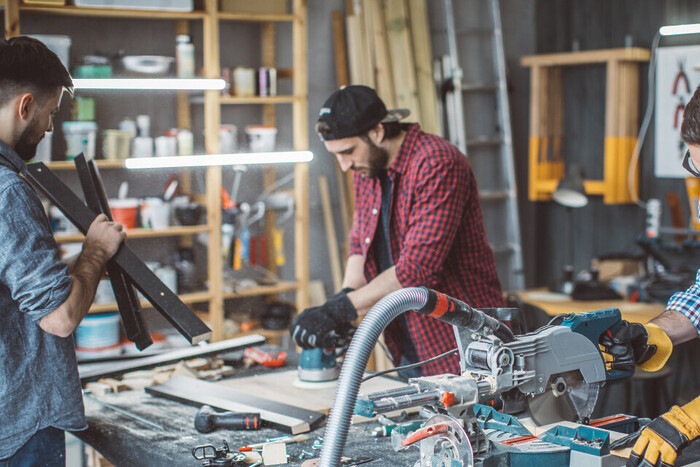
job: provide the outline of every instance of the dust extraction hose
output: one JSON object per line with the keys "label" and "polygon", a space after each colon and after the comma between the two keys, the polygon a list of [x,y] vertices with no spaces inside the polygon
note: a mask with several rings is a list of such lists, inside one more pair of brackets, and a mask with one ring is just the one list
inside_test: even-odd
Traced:
{"label": "dust extraction hose", "polygon": [[362,377],[372,351],[381,333],[392,320],[408,310],[423,308],[428,300],[429,290],[425,288],[406,288],[391,293],[375,304],[362,321],[352,339],[341,370],[333,406],[329,417],[324,436],[324,441],[319,463],[319,467],[336,467],[340,465],[341,455],[346,442],[351,418],[353,414]]}

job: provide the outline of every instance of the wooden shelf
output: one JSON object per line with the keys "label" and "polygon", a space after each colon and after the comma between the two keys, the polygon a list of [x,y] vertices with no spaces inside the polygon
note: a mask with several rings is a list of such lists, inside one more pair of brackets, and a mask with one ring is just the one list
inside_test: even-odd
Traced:
{"label": "wooden shelf", "polygon": [[244,13],[223,12],[219,12],[218,15],[219,20],[226,21],[256,22],[292,22],[296,18],[291,14],[266,14]]}
{"label": "wooden shelf", "polygon": [[222,96],[220,99],[220,104],[265,104],[288,103],[292,103],[295,101],[295,97],[286,95],[284,96],[262,97],[257,96],[245,97],[226,97]]}
{"label": "wooden shelf", "polygon": [[[211,294],[208,292],[194,292],[196,293],[183,294],[177,295],[183,303],[189,304],[206,302],[211,299]],[[101,313],[115,311],[119,311],[116,302],[109,303],[93,304],[90,308],[89,313]],[[152,308],[150,302],[141,299],[140,304],[142,308]]]}
{"label": "wooden shelf", "polygon": [[156,10],[126,9],[96,8],[70,6],[46,6],[24,5],[20,6],[20,12],[31,13],[36,13],[56,15],[89,17],[139,19],[191,20],[203,20],[207,15],[204,11],[183,12]]}
{"label": "wooden shelf", "polygon": [[[219,103],[223,105],[259,104],[294,104],[296,97],[291,95],[279,95],[281,96],[266,97],[254,96],[246,97],[224,96],[220,96]],[[204,98],[192,98],[189,103],[196,104],[204,104]]]}
{"label": "wooden shelf", "polygon": [[225,299],[248,297],[264,295],[268,295],[297,290],[299,286],[296,282],[281,282],[271,286],[260,286],[238,292],[228,292],[223,294]]}
{"label": "wooden shelf", "polygon": [[[172,226],[165,230],[157,230],[137,228],[138,229],[127,229],[127,239],[168,237],[197,234],[210,231],[209,227],[206,225],[196,225],[194,226]],[[54,236],[57,242],[58,243],[82,242],[85,238],[82,234],[78,233],[77,234],[63,235],[59,234]]]}
{"label": "wooden shelf", "polygon": [[[50,169],[53,170],[66,170],[75,169],[75,165],[73,161],[52,161],[44,164]],[[124,168],[124,160],[95,160],[95,161],[99,169],[110,168]]]}
{"label": "wooden shelf", "polygon": [[521,58],[521,65],[526,67],[541,66],[552,66],[581,65],[619,61],[648,62],[650,58],[650,51],[647,49],[628,47],[630,48],[624,48],[597,50],[593,50],[535,55],[525,56]]}

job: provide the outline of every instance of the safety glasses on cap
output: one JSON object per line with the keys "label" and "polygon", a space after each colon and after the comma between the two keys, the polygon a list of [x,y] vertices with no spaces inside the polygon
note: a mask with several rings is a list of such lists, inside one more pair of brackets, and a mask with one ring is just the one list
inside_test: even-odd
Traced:
{"label": "safety glasses on cap", "polygon": [[683,159],[682,165],[684,169],[685,169],[691,174],[696,177],[700,178],[700,170],[697,169],[693,163],[690,155],[690,151],[688,150],[687,150]]}

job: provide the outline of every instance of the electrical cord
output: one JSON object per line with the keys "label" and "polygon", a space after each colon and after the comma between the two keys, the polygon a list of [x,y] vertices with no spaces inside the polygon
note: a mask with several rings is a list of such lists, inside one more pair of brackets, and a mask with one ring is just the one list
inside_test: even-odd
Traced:
{"label": "electrical cord", "polygon": [[362,384],[363,383],[373,378],[386,374],[408,369],[419,367],[423,365],[440,359],[455,353],[459,353],[459,349],[453,349],[439,355],[423,361],[412,364],[402,366],[380,371],[366,377],[361,380]]}
{"label": "electrical cord", "polygon": [[573,313],[565,313],[567,314],[563,314],[557,315],[550,319],[548,323],[547,322],[547,326],[554,325],[555,325],[557,320],[561,319],[562,322],[566,319],[574,315]]}
{"label": "electrical cord", "polygon": [[638,194],[634,191],[635,174],[639,161],[642,146],[649,127],[654,108],[654,101],[653,96],[655,80],[656,54],[661,36],[657,31],[652,41],[649,66],[648,71],[648,84],[647,103],[644,115],[633,152],[628,171],[628,189],[631,197],[640,208],[646,209],[646,203],[640,200]]}

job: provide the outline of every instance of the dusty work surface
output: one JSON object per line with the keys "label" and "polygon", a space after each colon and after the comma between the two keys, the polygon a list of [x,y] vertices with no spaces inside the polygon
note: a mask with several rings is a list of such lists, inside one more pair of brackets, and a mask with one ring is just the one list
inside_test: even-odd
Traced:
{"label": "dusty work surface", "polygon": [[[307,383],[298,381],[297,377],[298,371],[294,369],[285,370],[226,380],[219,383],[247,393],[253,395],[282,402],[299,407],[324,413],[329,413],[333,403],[337,382]],[[361,385],[360,393],[370,393],[405,386],[404,382],[384,377],[377,377],[367,381]]]}
{"label": "dusty work surface", "polygon": [[[85,398],[86,413],[89,427],[86,431],[74,433],[78,437],[95,448],[111,462],[118,466],[148,466],[153,467],[192,466],[203,465],[191,453],[194,446],[211,444],[218,448],[223,446],[222,440],[226,440],[232,451],[249,444],[263,442],[270,438],[285,436],[283,432],[267,428],[256,431],[242,431],[220,430],[205,435],[194,430],[193,420],[198,408],[151,396],[142,391],[129,391],[121,393],[99,396],[100,400],[110,403],[163,427],[157,428],[106,407],[95,401],[93,396]],[[351,426],[343,455],[347,457],[371,457],[374,461],[363,465],[376,465],[413,466],[420,455],[417,449],[396,453],[391,447],[390,438],[376,438],[371,435],[371,430],[379,425],[375,421]],[[290,466],[300,466],[305,459],[300,459],[302,451],[313,452],[317,458],[321,450],[314,450],[313,446],[317,438],[323,435],[324,427],[308,433],[309,441],[286,445]],[[284,398],[284,394],[280,392],[280,398]]]}

